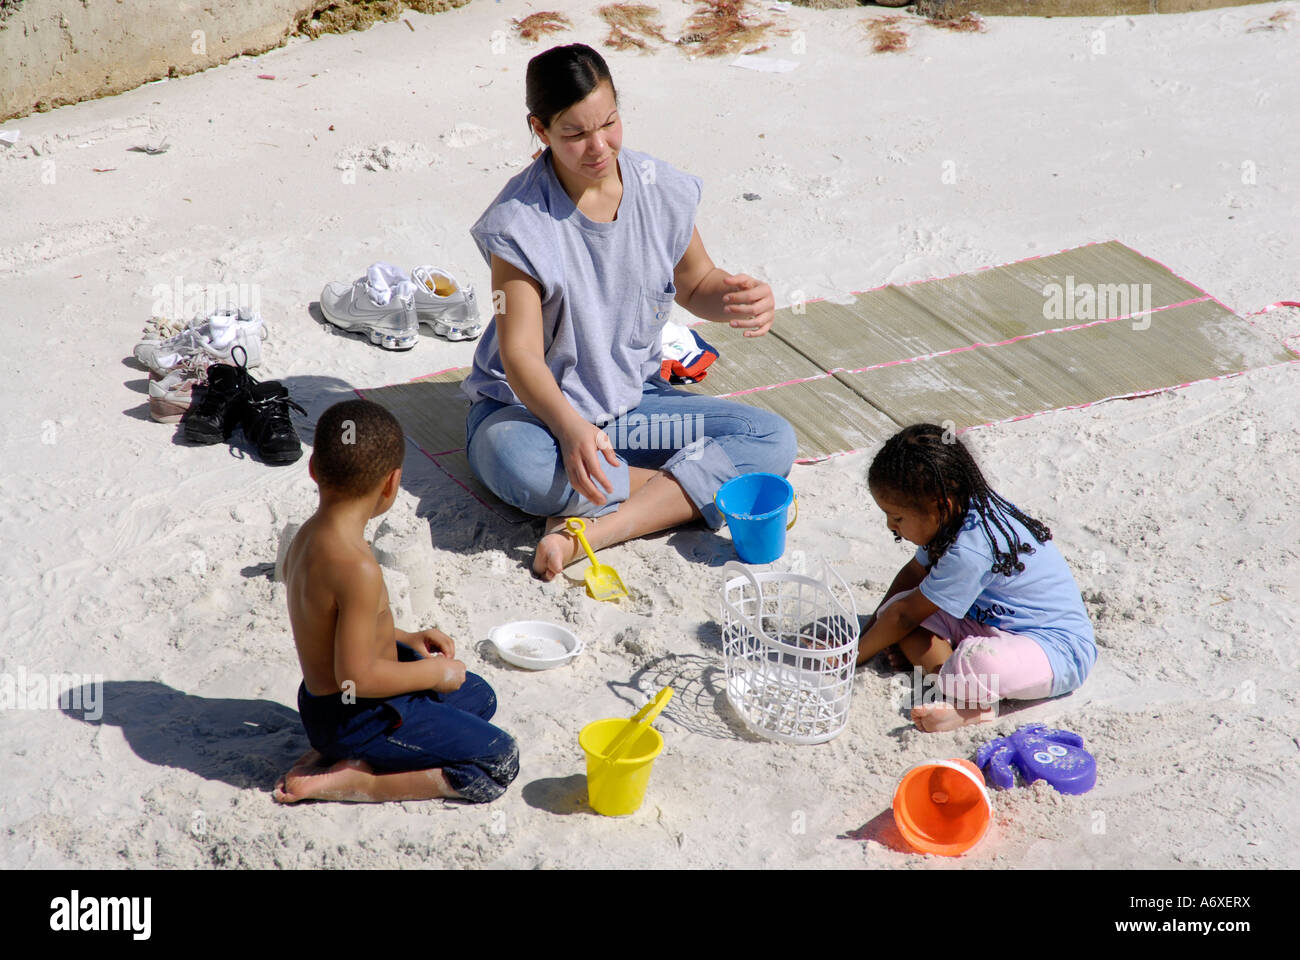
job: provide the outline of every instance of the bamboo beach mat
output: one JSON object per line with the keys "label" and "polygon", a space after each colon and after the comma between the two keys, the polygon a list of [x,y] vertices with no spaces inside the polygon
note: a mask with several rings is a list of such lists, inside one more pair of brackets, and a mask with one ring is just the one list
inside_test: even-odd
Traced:
{"label": "bamboo beach mat", "polygon": [[[922,421],[951,425],[956,431],[1124,397],[1150,394],[1300,359],[1280,342],[1266,336],[1200,288],[1118,242],[1111,240],[969,273],[859,291],[841,303],[821,299],[778,310],[769,336],[747,339],[723,324],[700,327],[720,355],[702,382],[687,389],[769,409],[784,416],[796,430],[802,463],[874,447],[903,426]],[[469,368],[454,368],[404,383],[356,391],[395,413],[410,440],[447,475],[498,516],[517,522],[525,516],[500,502],[472,476],[465,454],[464,422],[469,402],[458,389]]]}

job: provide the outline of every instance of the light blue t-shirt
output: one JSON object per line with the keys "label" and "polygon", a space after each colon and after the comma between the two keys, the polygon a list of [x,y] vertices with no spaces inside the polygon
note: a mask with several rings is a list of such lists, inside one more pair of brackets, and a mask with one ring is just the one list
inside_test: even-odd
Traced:
{"label": "light blue t-shirt", "polygon": [[[921,593],[948,614],[958,618],[970,618],[1008,632],[1029,636],[1042,647],[1053,669],[1052,697],[1068,692],[1081,685],[1097,658],[1093,629],[1072,573],[1053,541],[1039,544],[1023,524],[1008,515],[1004,520],[1035,553],[1019,555],[1025,569],[1008,577],[992,572],[993,553],[977,512],[972,508],[954,542],[937,561],[919,586]],[[928,564],[928,553],[923,545],[916,550],[917,562]],[[1004,552],[1007,546],[1004,537],[994,526],[993,532]]]}
{"label": "light blue t-shirt", "polygon": [[[549,146],[530,166],[510,180],[469,231],[490,268],[493,253],[535,278],[542,289],[544,359],[566,399],[587,421],[602,424],[639,405],[645,381],[660,370],[662,353],[660,338],[677,292],[672,275],[690,243],[703,181],[647,154],[622,147],[617,156],[624,191],[613,222],[595,222],[578,210],[554,172]],[[473,401],[484,395],[506,403],[521,403],[508,384],[501,360],[494,316],[485,331],[462,389]]]}

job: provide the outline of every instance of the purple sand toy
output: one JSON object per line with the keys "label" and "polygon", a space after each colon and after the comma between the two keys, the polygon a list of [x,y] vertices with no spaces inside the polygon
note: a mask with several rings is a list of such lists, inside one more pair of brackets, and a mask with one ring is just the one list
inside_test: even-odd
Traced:
{"label": "purple sand toy", "polygon": [[1000,789],[1008,789],[1015,785],[1015,770],[1019,771],[1026,785],[1042,778],[1062,794],[1081,794],[1093,789],[1096,781],[1096,766],[1094,757],[1083,748],[1083,737],[1070,731],[1048,728],[1041,724],[1030,724],[1021,727],[1009,736],[995,739],[980,747],[976,756],[976,763],[985,773],[992,785]]}

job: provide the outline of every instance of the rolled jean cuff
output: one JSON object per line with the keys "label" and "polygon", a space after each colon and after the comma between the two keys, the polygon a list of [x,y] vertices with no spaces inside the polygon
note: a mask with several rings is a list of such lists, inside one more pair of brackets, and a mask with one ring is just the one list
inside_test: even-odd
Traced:
{"label": "rolled jean cuff", "polygon": [[716,530],[722,526],[723,518],[715,503],[716,493],[723,484],[738,475],[736,466],[721,445],[712,438],[705,437],[685,446],[666,461],[661,469],[673,476],[696,507],[707,525]]}
{"label": "rolled jean cuff", "polygon": [[602,468],[614,489],[611,494],[592,476],[591,481],[606,497],[604,505],[598,505],[580,493],[570,485],[570,495],[551,516],[580,517],[593,519],[616,511],[630,496],[630,471],[625,462],[620,459],[621,466],[614,470],[602,456]]}

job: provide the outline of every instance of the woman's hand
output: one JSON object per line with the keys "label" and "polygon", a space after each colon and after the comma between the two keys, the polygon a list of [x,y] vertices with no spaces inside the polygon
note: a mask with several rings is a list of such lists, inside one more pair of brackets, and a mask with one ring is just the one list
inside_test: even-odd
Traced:
{"label": "woman's hand", "polygon": [[613,493],[614,488],[602,469],[601,456],[612,466],[619,466],[619,461],[608,435],[599,427],[575,417],[571,425],[561,432],[559,439],[567,477],[573,488],[590,501],[598,505],[605,505],[606,498],[597,485],[603,486],[607,492]]}
{"label": "woman's hand", "polygon": [[764,335],[769,329],[774,319],[774,299],[769,285],[745,274],[726,275],[723,280],[732,290],[723,296],[724,310],[733,316],[729,324],[734,328],[743,328],[745,337],[756,337]]}

